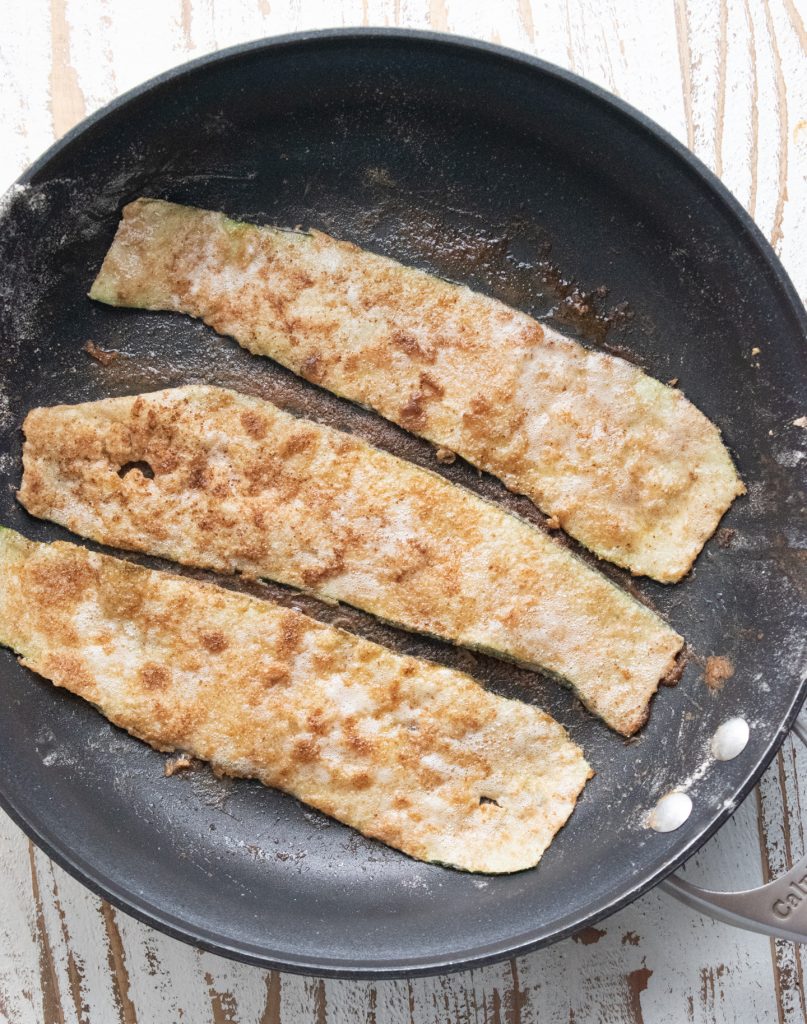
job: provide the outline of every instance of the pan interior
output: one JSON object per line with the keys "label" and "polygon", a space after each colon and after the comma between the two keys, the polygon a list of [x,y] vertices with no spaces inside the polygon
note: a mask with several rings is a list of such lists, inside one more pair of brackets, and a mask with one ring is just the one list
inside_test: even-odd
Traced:
{"label": "pan interior", "polygon": [[[568,693],[538,675],[380,625],[356,611],[328,607],[274,585],[251,588],[404,651],[462,668],[496,691],[544,706],[569,729],[598,773],[538,869],[507,877],[472,876],[413,861],[257,784],[215,778],[206,770],[164,778],[162,756],[109,725],[89,706],[20,668],[9,651],[0,652],[0,789],[3,802],[39,841],[86,880],[141,916],[203,945],[259,962],[345,974],[434,969],[468,963],[555,938],[639,891],[690,849],[726,814],[769,754],[802,691],[805,629],[804,432],[790,425],[807,412],[802,325],[785,281],[721,195],[647,127],[566,77],[490,49],[415,37],[353,33],[250,48],[170,77],[119,105],[51,155],[4,202],[0,235],[0,427],[0,521],[40,540],[68,535],[29,517],[13,500],[20,475],[20,423],[30,406],[83,401],[200,381],[232,387],[357,434],[447,476],[538,522],[532,506],[462,464],[440,466],[430,446],[308,384],[185,317],[108,309],[85,298],[125,202],[144,194],[216,209],[256,222],[312,226],[500,297],[592,345],[607,345],[681,388],[722,429],[750,492],[736,503],[686,581],[669,588],[601,567],[657,609],[689,641],[690,657],[679,685],[657,695],[647,727],[629,743],[589,716]],[[660,794],[686,784],[695,806],[687,826],[666,836],[648,831],[643,818]],[[733,715],[751,722],[751,739],[741,758],[707,766],[710,736]],[[704,684],[705,658],[728,657],[735,672],[719,691]],[[122,355],[104,367],[82,351],[87,340]]]}

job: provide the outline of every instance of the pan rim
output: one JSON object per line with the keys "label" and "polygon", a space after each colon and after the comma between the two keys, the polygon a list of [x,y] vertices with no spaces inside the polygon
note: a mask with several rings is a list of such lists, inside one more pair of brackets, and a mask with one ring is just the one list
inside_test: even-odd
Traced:
{"label": "pan rim", "polygon": [[[525,954],[558,941],[618,911],[661,882],[701,848],[726,821],[754,787],[784,741],[807,696],[807,678],[800,680],[780,727],[737,789],[699,833],[689,838],[682,848],[636,884],[547,935],[536,936],[537,930],[494,943],[458,950],[440,956],[410,957],[372,961],[295,955],[230,941],[227,937],[187,923],[118,883],[72,852],[62,837],[42,831],[26,810],[13,804],[0,785],[0,806],[37,846],[82,884],[126,913],[172,937],[217,954],[257,966],[300,974],[358,980],[413,977],[455,972]],[[641,112],[597,86],[564,69],[519,51],[474,39],[422,30],[357,27],[306,31],[254,40],[202,56],[166,71],[129,90],[82,121],[46,150],[10,187],[29,185],[61,151],[71,146],[105,118],[160,87],[176,83],[208,65],[236,61],[246,56],[341,42],[371,45],[392,40],[408,41],[431,48],[456,50],[501,61],[564,83],[620,117],[678,160],[681,169],[699,179],[702,187],[715,197],[760,259],[803,337],[807,336],[807,315],[791,280],[760,228],[723,183],[683,144]]]}

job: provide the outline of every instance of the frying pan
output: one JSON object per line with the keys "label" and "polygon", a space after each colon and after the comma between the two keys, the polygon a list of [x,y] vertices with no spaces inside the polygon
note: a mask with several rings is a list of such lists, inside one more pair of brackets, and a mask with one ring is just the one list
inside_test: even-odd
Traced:
{"label": "frying pan", "polygon": [[[212,208],[257,222],[313,226],[494,295],[594,345],[610,346],[663,380],[678,378],[686,394],[722,429],[748,487],[684,582],[667,587],[599,567],[659,611],[688,639],[689,658],[678,686],[660,692],[639,738],[626,742],[588,714],[570,694],[540,675],[385,626],[354,610],[328,607],[277,585],[251,588],[400,650],[464,669],[494,691],[541,705],[565,725],[598,772],[538,869],[503,877],[474,876],[411,860],[257,783],[218,779],[205,770],[164,778],[164,757],[111,726],[87,704],[22,669],[7,650],[0,655],[0,802],[55,861],[124,910],[182,940],[256,964],[322,975],[378,977],[452,970],[545,946],[616,910],[669,875],[729,817],[781,745],[805,696],[805,434],[792,421],[807,412],[804,312],[787,277],[755,226],[719,182],[676,142],[632,109],[564,71],[497,47],[424,33],[350,30],[296,35],[242,46],[186,65],[136,89],[78,127],[26,172],[4,201],[0,231],[0,323],[2,522],[38,540],[69,537],[65,530],[31,519],[13,500],[20,475],[20,423],[31,406],[84,401],[199,381],[230,386],[339,427],[439,472],[538,523],[543,519],[530,504],[462,463],[440,467],[429,445],[297,378],[186,317],[103,308],[84,297],[126,202],[143,193]],[[647,828],[647,813],[662,794],[683,787],[694,802],[688,822],[662,835]],[[733,761],[717,762],[708,753],[716,727],[736,715],[751,724],[749,745]],[[720,690],[705,685],[705,658],[727,657],[735,672]],[[89,339],[120,356],[104,367],[82,351]],[[747,901],[723,914],[760,918]],[[795,909],[781,927],[804,934]],[[711,907],[709,894],[688,892],[689,898]]]}

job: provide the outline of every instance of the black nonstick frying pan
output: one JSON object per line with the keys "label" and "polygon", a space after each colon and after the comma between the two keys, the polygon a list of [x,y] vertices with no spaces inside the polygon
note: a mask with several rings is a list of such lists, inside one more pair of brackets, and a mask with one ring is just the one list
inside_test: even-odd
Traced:
{"label": "black nonstick frying pan", "polygon": [[[261,965],[311,973],[358,977],[426,973],[478,964],[555,941],[623,906],[673,871],[722,824],[750,790],[789,730],[806,693],[807,579],[804,452],[807,433],[792,422],[807,413],[805,315],[790,282],[758,230],[719,182],[676,142],[633,110],[566,72],[501,48],[423,33],[353,30],[305,34],[251,44],[193,62],[136,90],[88,120],[49,151],[6,197],[0,220],[1,522],[39,540],[69,534],[26,515],[13,498],[20,476],[20,421],[31,406],[88,400],[198,381],[230,386],[350,431],[439,472],[540,523],[536,509],[465,465],[439,466],[429,445],[325,393],[186,317],[102,308],[84,297],[126,202],[142,194],[218,209],[258,222],[315,227],[500,297],[592,345],[605,345],[679,386],[722,429],[748,487],[683,583],[666,587],[600,566],[659,610],[689,641],[688,661],[678,686],[659,692],[646,727],[633,742],[623,740],[583,710],[572,695],[539,675],[379,625],[355,610],[331,608],[278,586],[253,589],[396,648],[465,669],[494,690],[544,706],[567,727],[598,773],[537,869],[505,877],[481,877],[416,862],[255,783],[218,779],[206,770],[164,777],[165,757],[111,726],[88,705],[19,667],[11,652],[0,651],[0,803],[40,846],[83,882],[141,920],[208,949]],[[693,802],[691,817],[676,832],[654,833],[645,822],[660,795],[684,788]],[[751,724],[748,746],[734,761],[713,761],[709,743],[719,725],[736,716]],[[706,686],[706,658],[728,658],[734,672],[721,689]],[[87,341],[122,354],[105,367],[82,351]]]}

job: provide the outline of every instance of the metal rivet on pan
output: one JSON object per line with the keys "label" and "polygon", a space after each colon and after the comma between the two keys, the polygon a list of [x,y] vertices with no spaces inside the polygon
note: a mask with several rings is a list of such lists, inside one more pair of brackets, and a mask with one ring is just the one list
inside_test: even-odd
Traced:
{"label": "metal rivet on pan", "polygon": [[750,727],[744,719],[737,717],[728,720],[721,724],[714,734],[711,743],[711,751],[716,760],[725,761],[733,759],[743,751],[748,742],[750,734]]}
{"label": "metal rivet on pan", "polygon": [[673,791],[661,797],[649,817],[648,823],[651,828],[658,832],[668,832],[676,830],[688,819],[692,810],[692,800],[686,793]]}

